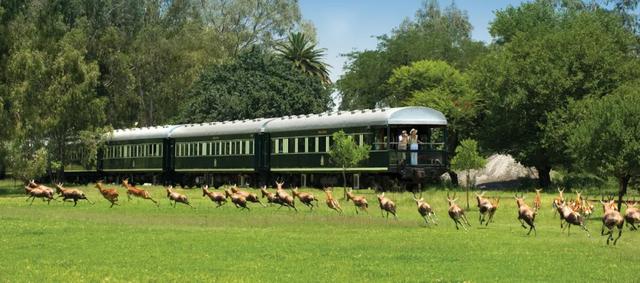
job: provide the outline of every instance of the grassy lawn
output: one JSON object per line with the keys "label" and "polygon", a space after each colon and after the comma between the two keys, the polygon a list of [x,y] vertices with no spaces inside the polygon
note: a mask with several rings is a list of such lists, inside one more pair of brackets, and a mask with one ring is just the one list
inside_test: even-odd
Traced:
{"label": "grassy lawn", "polygon": [[[267,281],[339,282],[390,281],[471,281],[475,282],[520,281],[552,282],[565,281],[639,281],[640,275],[629,260],[637,261],[640,253],[640,233],[625,230],[617,246],[607,246],[600,234],[602,208],[598,204],[595,214],[588,223],[592,238],[575,226],[569,235],[560,231],[558,218],[551,212],[550,203],[553,195],[544,195],[543,207],[537,218],[538,236],[526,236],[516,219],[517,214],[512,192],[487,192],[487,196],[501,195],[502,201],[493,221],[488,227],[478,225],[478,216],[474,198],[468,216],[472,226],[468,232],[458,231],[447,215],[446,191],[427,190],[423,196],[435,208],[440,220],[438,226],[426,226],[418,214],[410,194],[386,193],[399,207],[399,221],[382,219],[373,191],[357,191],[358,195],[365,195],[370,202],[369,214],[356,215],[352,204],[340,199],[346,214],[340,216],[321,202],[321,208],[312,212],[298,204],[300,212],[251,204],[251,211],[240,211],[230,203],[218,209],[197,190],[177,190],[188,195],[195,209],[179,204],[177,208],[170,207],[161,187],[146,187],[160,203],[160,208],[142,199],[127,201],[125,190],[119,187],[121,205],[111,209],[93,186],[81,187],[96,205],[81,201],[76,208],[72,203],[53,202],[49,205],[37,199],[30,207],[24,195],[4,194],[0,195],[0,238],[2,249],[0,260],[0,281],[239,281],[244,282]],[[461,207],[465,204],[463,194],[459,193]],[[336,189],[334,196],[341,198],[342,192]],[[321,191],[312,191],[318,196],[325,200]],[[527,194],[527,201],[530,205],[533,194]],[[13,183],[0,183],[0,187]]]}

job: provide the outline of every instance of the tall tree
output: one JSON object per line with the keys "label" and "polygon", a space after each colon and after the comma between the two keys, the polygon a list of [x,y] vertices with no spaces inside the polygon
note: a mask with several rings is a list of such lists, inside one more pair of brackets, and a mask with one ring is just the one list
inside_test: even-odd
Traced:
{"label": "tall tree", "polygon": [[323,83],[327,84],[331,83],[328,70],[329,65],[322,61],[325,54],[324,49],[319,49],[313,41],[303,33],[299,32],[295,33],[290,33],[286,41],[276,45],[276,50],[280,56],[289,61],[298,69],[304,73],[319,78]]}
{"label": "tall tree", "polygon": [[322,112],[328,110],[331,102],[330,95],[330,90],[323,85],[319,78],[308,76],[300,71],[291,67],[290,63],[279,57],[262,50],[257,48],[241,55],[236,61],[214,66],[207,70],[195,84],[188,96],[185,105],[179,113],[178,122],[193,122],[216,121],[265,117],[272,117]]}
{"label": "tall tree", "polygon": [[277,38],[283,36],[303,24],[297,0],[240,0],[236,1],[220,0],[197,1],[196,7],[200,14],[203,22],[224,37],[222,46],[234,57],[246,49],[257,44],[267,48],[274,46]]}
{"label": "tall tree", "polygon": [[341,109],[367,108],[385,104],[388,94],[387,82],[394,69],[401,66],[408,65],[412,62],[426,59],[444,61],[459,69],[464,69],[480,55],[485,52],[484,44],[471,40],[471,25],[465,12],[459,9],[453,4],[442,9],[435,0],[424,1],[424,6],[417,12],[414,20],[406,20],[389,35],[385,35],[378,37],[379,42],[376,50],[357,52],[347,54],[346,72],[337,82],[337,87],[342,97]]}
{"label": "tall tree", "polygon": [[567,135],[565,141],[567,152],[575,163],[576,167],[590,171],[604,177],[613,176],[618,180],[619,190],[618,209],[622,210],[622,198],[627,193],[627,189],[630,179],[640,177],[640,128],[637,123],[640,119],[640,83],[636,82],[619,88],[609,95],[600,98],[594,97],[571,103],[566,114],[556,128]]}
{"label": "tall tree", "polygon": [[[542,141],[545,135],[544,126],[550,113],[564,110],[569,101],[581,99],[587,95],[606,95],[626,81],[636,78],[639,74],[638,59],[634,52],[637,42],[634,35],[626,29],[616,15],[598,8],[594,9],[569,8],[544,1],[523,4],[519,7],[510,7],[498,13],[491,30],[500,43],[489,55],[483,57],[470,72],[474,86],[480,94],[484,107],[481,115],[484,119],[478,136],[484,147],[495,151],[509,153],[524,165],[537,167],[541,187],[550,185],[550,171],[553,165],[562,164],[566,158],[556,152],[557,148],[545,146]],[[509,138],[498,138],[507,134]]]}

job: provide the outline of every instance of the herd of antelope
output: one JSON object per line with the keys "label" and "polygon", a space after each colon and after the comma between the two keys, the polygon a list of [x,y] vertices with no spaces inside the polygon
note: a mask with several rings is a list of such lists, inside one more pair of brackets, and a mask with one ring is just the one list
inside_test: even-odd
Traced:
{"label": "herd of antelope", "polygon": [[[279,205],[278,209],[285,207],[297,211],[295,197],[312,211],[319,206],[319,199],[311,193],[299,191],[297,187],[291,190],[291,196],[284,188],[284,182],[276,182],[275,192],[269,192],[266,185],[260,189],[261,197],[256,194],[242,190],[234,185],[220,192],[210,191],[207,185],[202,187],[203,197],[207,197],[216,204],[216,208],[223,206],[230,200],[236,208],[251,211],[249,203],[256,203],[263,207],[275,205]],[[579,226],[590,238],[590,233],[585,224],[585,220],[593,214],[594,206],[588,199],[583,197],[581,192],[576,192],[576,198],[572,200],[565,198],[563,189],[558,189],[558,196],[551,202],[554,214],[559,214],[561,232],[567,230],[568,236],[572,225]],[[618,209],[612,196],[607,200],[602,197],[603,214],[601,235],[607,236],[607,245],[612,241],[614,246],[620,237],[625,223],[632,230],[637,230],[636,224],[640,224],[640,211],[637,207],[638,202],[624,202],[627,208],[623,216]],[[76,207],[79,200],[85,200],[93,205],[82,190],[63,187],[61,183],[56,184],[54,189],[31,180],[24,188],[32,206],[34,199],[39,198],[48,203],[61,197],[63,202],[71,199]],[[542,207],[541,190],[535,190],[536,194],[532,206],[527,205],[523,194],[514,196],[518,211],[517,218],[523,228],[528,229],[527,236],[532,232],[537,235],[535,221],[536,215]],[[490,198],[485,196],[485,192],[476,193],[480,225],[489,226],[500,204],[500,197]],[[458,205],[456,195],[451,196],[447,192],[448,214],[458,230],[462,227],[466,232],[471,225],[465,214],[465,210]],[[418,212],[427,225],[437,225],[437,216],[431,205],[425,201],[423,197],[418,198],[414,193],[413,199],[416,204]],[[127,198],[131,200],[132,196],[148,200],[159,206],[158,201],[154,200],[148,191],[130,184],[125,178],[121,184],[126,190]],[[390,213],[397,220],[396,204],[382,192],[377,197],[382,216],[388,218]],[[348,190],[345,201],[353,203],[356,214],[363,212],[368,213],[369,206],[366,197],[354,195],[353,190]],[[105,188],[102,181],[98,181],[95,186],[103,197],[113,206],[118,204],[119,194],[117,188]],[[174,191],[172,186],[165,188],[170,203],[175,207],[180,203],[193,208],[187,196]],[[343,210],[338,200],[333,197],[331,188],[324,188],[327,207],[342,215]],[[267,205],[260,200],[266,198]],[[614,230],[618,231],[614,240]]]}

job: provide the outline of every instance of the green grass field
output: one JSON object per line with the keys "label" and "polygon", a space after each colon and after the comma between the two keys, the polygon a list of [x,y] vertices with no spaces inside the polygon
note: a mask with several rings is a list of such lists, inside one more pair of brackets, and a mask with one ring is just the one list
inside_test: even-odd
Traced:
{"label": "green grass field", "polygon": [[[313,282],[418,281],[438,281],[507,282],[612,281],[630,282],[640,280],[640,273],[636,267],[640,253],[640,233],[625,230],[616,247],[607,245],[600,235],[602,207],[597,205],[596,213],[588,223],[591,237],[576,227],[572,227],[570,236],[560,231],[559,221],[550,208],[551,194],[544,196],[543,207],[537,218],[537,236],[526,236],[516,219],[517,214],[512,192],[487,192],[488,196],[500,195],[502,199],[494,220],[488,227],[480,227],[474,198],[467,214],[472,225],[470,231],[457,230],[447,215],[446,191],[427,190],[422,196],[435,208],[439,218],[439,226],[426,226],[418,214],[410,194],[386,193],[399,207],[399,220],[382,219],[374,191],[357,191],[370,201],[369,215],[356,215],[352,204],[339,200],[346,213],[341,215],[329,210],[322,201],[320,209],[310,212],[297,202],[300,212],[251,204],[251,211],[240,211],[230,203],[218,209],[197,190],[177,190],[188,195],[195,209],[178,204],[177,208],[170,207],[161,187],[146,187],[160,203],[160,208],[142,199],[127,201],[125,190],[119,187],[121,205],[111,209],[93,186],[81,187],[96,205],[81,201],[76,208],[72,203],[53,202],[49,205],[37,199],[31,207],[22,194],[4,194],[0,199],[0,229],[2,252],[0,259],[0,281],[216,281],[220,282],[291,281]],[[318,196],[325,200],[322,191],[312,191]],[[459,191],[460,204],[464,205],[464,195]],[[334,195],[341,198],[342,192],[336,189]],[[527,194],[527,201],[530,205],[533,194]]]}

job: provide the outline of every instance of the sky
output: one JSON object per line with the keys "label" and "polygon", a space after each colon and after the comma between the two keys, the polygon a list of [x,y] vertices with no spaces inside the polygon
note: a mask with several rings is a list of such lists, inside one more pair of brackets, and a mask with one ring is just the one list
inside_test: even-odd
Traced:
{"label": "sky", "polygon": [[[316,28],[318,43],[318,47],[326,49],[326,62],[333,67],[330,71],[331,78],[334,82],[342,75],[345,58],[340,55],[350,52],[375,49],[377,44],[376,36],[388,34],[406,18],[412,19],[416,12],[422,6],[423,0],[300,0],[299,5],[304,19],[312,21]],[[474,39],[490,43],[491,39],[487,28],[494,17],[494,11],[503,9],[509,5],[518,6],[523,0],[456,0],[455,5],[466,12],[473,27],[472,35]],[[451,0],[440,0],[441,8],[451,5]]]}

